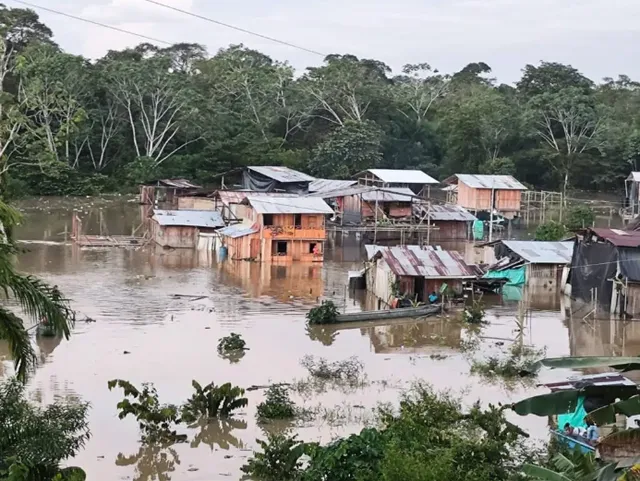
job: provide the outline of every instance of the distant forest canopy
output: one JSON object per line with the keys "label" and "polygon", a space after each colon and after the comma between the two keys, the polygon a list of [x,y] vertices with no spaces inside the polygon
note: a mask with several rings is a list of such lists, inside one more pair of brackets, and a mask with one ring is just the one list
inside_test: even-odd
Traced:
{"label": "distant forest canopy", "polygon": [[152,178],[185,177],[204,184],[218,183],[220,173],[245,165],[284,165],[321,177],[346,178],[366,168],[421,169],[440,180],[453,173],[512,174],[532,187],[548,189],[619,190],[630,171],[640,168],[640,84],[623,75],[596,83],[571,66],[549,62],[524,66],[522,78],[513,86],[498,83],[491,75],[491,68],[483,62],[469,64],[459,72],[445,74],[425,62],[407,66],[395,77],[383,62],[346,55],[328,55],[322,65],[295,74],[291,66],[237,44],[209,56],[202,45],[185,43],[162,48],[147,44],[120,51],[111,51],[95,62],[62,51],[53,40],[53,33],[32,10],[0,7],[1,46],[0,57],[0,194],[82,195],[123,190]]}

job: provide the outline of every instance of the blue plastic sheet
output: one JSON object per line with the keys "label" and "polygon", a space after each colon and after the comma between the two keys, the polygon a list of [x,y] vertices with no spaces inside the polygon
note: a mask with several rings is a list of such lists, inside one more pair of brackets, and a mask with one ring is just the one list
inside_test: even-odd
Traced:
{"label": "blue plastic sheet", "polygon": [[521,286],[525,284],[525,267],[523,266],[518,268],[499,271],[490,271],[486,273],[483,277],[496,279],[505,278],[509,280],[505,286]]}
{"label": "blue plastic sheet", "polygon": [[483,221],[479,220],[477,220],[473,222],[473,237],[475,241],[483,240],[484,236],[484,225]]}

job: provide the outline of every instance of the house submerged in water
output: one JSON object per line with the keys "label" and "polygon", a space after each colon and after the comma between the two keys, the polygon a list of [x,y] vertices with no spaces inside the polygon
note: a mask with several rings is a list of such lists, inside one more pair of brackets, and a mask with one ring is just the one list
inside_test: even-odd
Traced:
{"label": "house submerged in water", "polygon": [[481,272],[477,266],[467,264],[459,253],[455,251],[447,251],[434,247],[429,246],[423,247],[415,245],[387,247],[382,246],[366,245],[368,261],[365,270],[365,278],[366,288],[377,296],[386,305],[392,305],[396,299],[403,297],[422,302],[426,301],[432,292],[442,293],[443,289],[456,294],[462,294],[464,288],[467,283],[478,278]]}
{"label": "house submerged in water", "polygon": [[214,235],[218,229],[226,226],[220,213],[212,211],[180,210],[154,210],[153,215],[150,221],[150,229],[151,237],[159,246],[170,248],[197,248],[202,236],[207,237]]}

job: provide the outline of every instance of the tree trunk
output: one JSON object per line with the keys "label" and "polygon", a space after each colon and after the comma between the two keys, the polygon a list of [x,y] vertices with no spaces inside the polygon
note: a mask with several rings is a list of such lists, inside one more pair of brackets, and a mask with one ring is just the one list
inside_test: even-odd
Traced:
{"label": "tree trunk", "polygon": [[569,180],[569,171],[567,168],[565,171],[563,186],[563,193],[562,191],[563,197],[563,203],[565,208],[566,208],[567,202],[567,192]]}

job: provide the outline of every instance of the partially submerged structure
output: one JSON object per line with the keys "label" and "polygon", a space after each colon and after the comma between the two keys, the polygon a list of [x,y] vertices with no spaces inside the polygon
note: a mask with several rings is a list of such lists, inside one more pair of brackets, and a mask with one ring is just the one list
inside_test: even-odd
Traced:
{"label": "partially submerged structure", "polygon": [[325,237],[325,217],[334,212],[320,197],[304,197],[272,196],[268,197],[248,195],[243,202],[247,207],[245,224],[229,227],[221,231],[222,244],[227,247],[229,259],[248,259],[279,262],[297,261],[322,262]]}
{"label": "partially submerged structure", "polygon": [[215,200],[210,193],[205,192],[201,193],[194,193],[189,195],[179,196],[177,199],[177,206],[178,210],[188,210],[211,211],[217,210]]}
{"label": "partially submerged structure", "polygon": [[574,241],[557,242],[545,241],[520,241],[500,240],[487,244],[486,248],[493,248],[497,262],[491,266],[484,277],[497,279],[502,278],[508,280],[507,285],[516,286],[527,285],[531,287],[544,287],[554,291],[566,284],[568,278],[574,247]]}
{"label": "partially submerged structure", "polygon": [[598,305],[613,314],[619,314],[628,317],[637,317],[640,313],[640,232],[605,228],[590,228],[577,240],[572,259],[570,280],[572,296],[594,304],[594,309]]}
{"label": "partially submerged structure", "polygon": [[147,205],[154,205],[158,202],[166,202],[172,204],[177,204],[177,198],[197,191],[201,186],[194,184],[188,180],[183,178],[178,178],[174,179],[162,179],[149,182],[140,186],[140,194],[139,203]]}
{"label": "partially submerged structure", "polygon": [[395,299],[402,297],[407,297],[413,300],[426,301],[430,293],[435,292],[441,293],[444,289],[457,294],[461,294],[465,283],[478,278],[480,272],[477,266],[468,265],[457,251],[447,251],[429,246],[423,247],[415,245],[390,247],[380,246],[366,246],[368,261],[365,271],[366,288],[373,293],[385,304],[392,305]]}
{"label": "partially submerged structure", "polygon": [[478,219],[475,216],[462,207],[450,204],[429,204],[425,202],[416,202],[414,205],[414,211],[419,219],[427,219],[429,224],[434,228],[430,235],[430,241],[457,240],[463,240],[469,238],[471,231],[472,223]]}
{"label": "partially submerged structure", "polygon": [[386,189],[393,188],[407,188],[411,190],[413,194],[417,194],[424,197],[428,197],[430,186],[438,184],[437,180],[420,170],[377,169],[369,169],[354,176],[360,185],[373,186]]}
{"label": "partially submerged structure", "polygon": [[448,201],[456,204],[476,214],[483,211],[497,212],[508,218],[516,217],[521,211],[522,192],[528,189],[513,177],[509,175],[487,175],[465,174],[456,174],[444,180],[445,184],[457,186],[449,191]]}
{"label": "partially submerged structure", "polygon": [[309,184],[316,179],[304,173],[282,166],[249,166],[244,169],[242,179],[242,183],[243,189],[261,192],[282,192],[300,194],[305,194],[309,192]]}
{"label": "partially submerged structure", "polygon": [[625,181],[625,205],[621,211],[621,217],[626,221],[634,218],[640,214],[640,172],[631,172]]}
{"label": "partially submerged structure", "polygon": [[226,222],[243,221],[250,219],[248,214],[250,208],[245,201],[247,196],[260,197],[297,197],[297,194],[291,194],[275,192],[258,192],[246,190],[219,190],[209,195],[214,202],[214,209],[221,213]]}
{"label": "partially submerged structure", "polygon": [[160,246],[172,248],[197,248],[200,236],[208,236],[212,235],[225,224],[220,213],[212,211],[176,210],[154,210],[150,225],[151,238]]}

